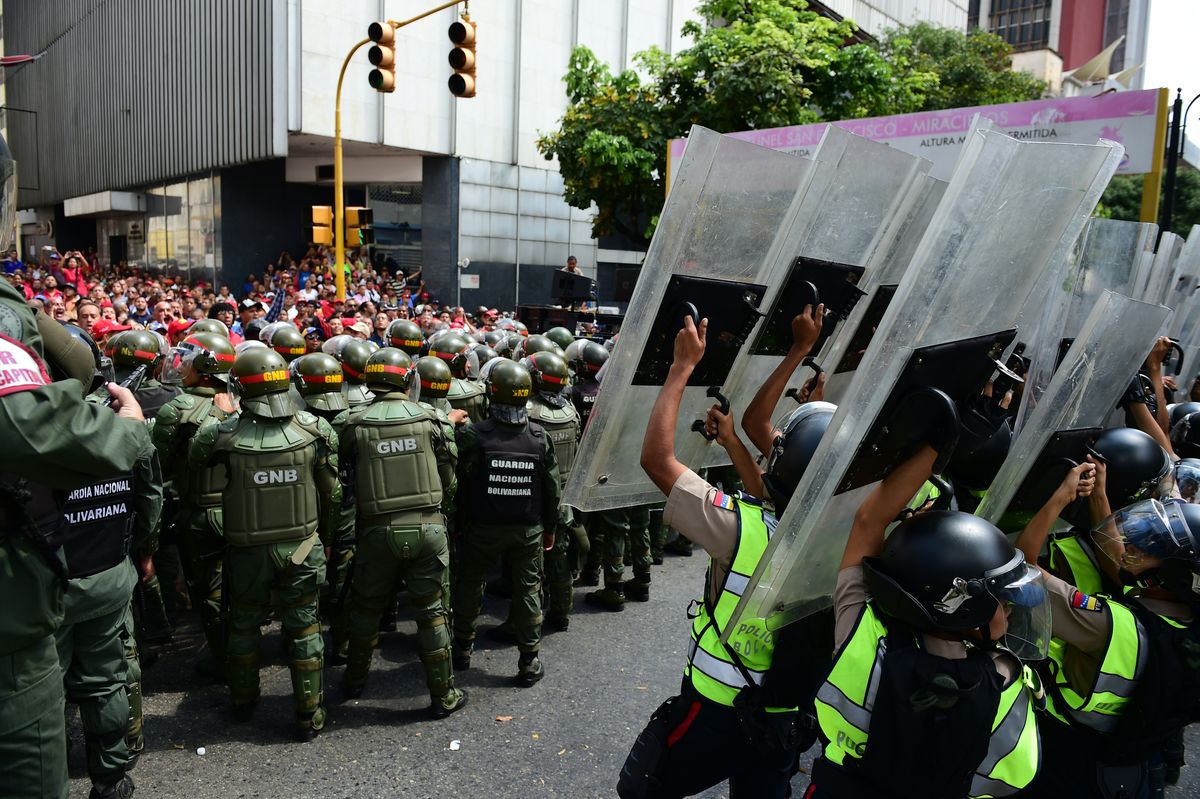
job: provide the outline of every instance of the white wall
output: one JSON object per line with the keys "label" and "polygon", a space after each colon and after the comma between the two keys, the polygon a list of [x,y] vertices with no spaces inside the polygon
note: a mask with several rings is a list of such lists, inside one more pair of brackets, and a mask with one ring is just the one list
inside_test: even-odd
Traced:
{"label": "white wall", "polygon": [[826,6],[842,16],[852,19],[867,33],[875,36],[885,29],[921,21],[925,21],[944,26],[965,30],[967,18],[967,0],[823,0]]}

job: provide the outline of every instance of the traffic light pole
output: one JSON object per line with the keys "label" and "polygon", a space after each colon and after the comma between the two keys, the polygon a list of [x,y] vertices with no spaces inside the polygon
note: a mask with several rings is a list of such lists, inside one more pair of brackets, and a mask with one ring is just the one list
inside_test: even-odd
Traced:
{"label": "traffic light pole", "polygon": [[[345,301],[345,234],[344,219],[345,209],[343,179],[343,155],[340,110],[342,87],[346,70],[355,53],[363,46],[371,42],[370,38],[357,42],[344,59],[338,78],[335,99],[334,166],[335,200],[334,208],[335,272],[336,299]],[[398,22],[389,20],[388,24],[394,29],[399,29],[445,9],[467,2],[469,0],[451,0],[407,20]]]}

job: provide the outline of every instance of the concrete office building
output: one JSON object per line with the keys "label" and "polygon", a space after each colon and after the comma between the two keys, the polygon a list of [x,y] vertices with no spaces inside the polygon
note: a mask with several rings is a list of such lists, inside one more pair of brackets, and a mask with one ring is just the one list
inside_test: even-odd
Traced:
{"label": "concrete office building", "polygon": [[[334,0],[3,0],[4,52],[42,54],[35,63],[4,71],[7,108],[3,122],[20,171],[20,201],[26,250],[46,243],[97,248],[102,259],[173,268],[235,285],[286,250],[303,250],[309,206],[333,203],[332,164],[335,89],[341,61],[374,20],[414,16],[434,1],[392,0],[347,3]],[[614,267],[640,263],[640,254],[602,249],[591,236],[590,214],[563,203],[561,176],[535,149],[538,132],[553,129],[567,104],[562,78],[572,47],[584,43],[615,68],[629,66],[635,53],[653,45],[673,53],[687,45],[679,33],[700,0],[480,0],[469,7],[478,28],[477,97],[457,100],[447,92],[449,42],[445,33],[458,14],[448,9],[398,32],[395,92],[381,95],[368,86],[367,47],[359,50],[346,74],[342,100],[347,205],[369,205],[375,212],[377,243],[405,267],[423,266],[427,284],[445,301],[460,294],[463,305],[546,302],[553,272],[573,253],[587,274],[601,278],[601,297],[611,296]],[[860,19],[867,34],[920,18],[963,28],[967,0],[827,0],[813,8]],[[464,258],[471,264],[460,276],[457,264]]]}

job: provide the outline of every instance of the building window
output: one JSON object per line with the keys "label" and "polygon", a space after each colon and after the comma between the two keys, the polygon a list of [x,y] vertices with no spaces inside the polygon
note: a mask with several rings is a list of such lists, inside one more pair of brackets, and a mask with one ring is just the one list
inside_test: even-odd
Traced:
{"label": "building window", "polygon": [[1052,0],[994,0],[989,13],[989,30],[998,35],[1018,51],[1036,50],[1048,47],[1049,24]]}
{"label": "building window", "polygon": [[[1108,0],[1107,5],[1105,23],[1104,43],[1105,47],[1111,44],[1119,38],[1127,34],[1130,9],[1130,0]],[[1111,60],[1111,69],[1115,72],[1126,68],[1125,59],[1126,42],[1122,42],[1114,51]]]}
{"label": "building window", "polygon": [[969,31],[979,27],[980,9],[981,0],[969,0],[968,8],[967,29]]}

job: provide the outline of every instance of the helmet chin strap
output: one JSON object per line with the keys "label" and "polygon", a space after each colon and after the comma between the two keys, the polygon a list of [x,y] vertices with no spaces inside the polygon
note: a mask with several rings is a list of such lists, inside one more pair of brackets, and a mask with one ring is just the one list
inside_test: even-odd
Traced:
{"label": "helmet chin strap", "polygon": [[1163,587],[1163,582],[1158,578],[1158,568],[1148,570],[1139,574],[1135,574],[1123,568],[1119,570],[1119,577],[1123,585],[1142,589]]}

